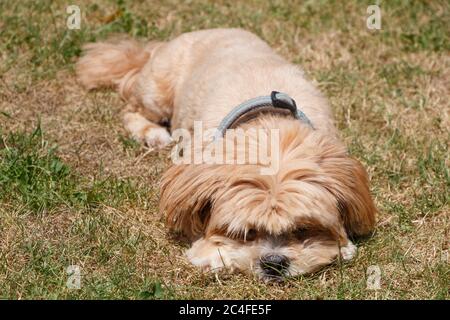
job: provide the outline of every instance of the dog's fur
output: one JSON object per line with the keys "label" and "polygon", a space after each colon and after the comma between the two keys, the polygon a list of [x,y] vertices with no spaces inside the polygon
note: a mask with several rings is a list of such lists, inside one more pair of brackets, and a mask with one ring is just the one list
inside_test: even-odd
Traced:
{"label": "dog's fur", "polygon": [[274,90],[289,94],[313,123],[315,130],[294,118],[271,114],[264,114],[249,122],[241,123],[240,128],[279,129],[280,142],[279,171],[272,175],[260,175],[259,165],[180,164],[171,166],[162,178],[160,210],[167,214],[167,223],[172,229],[181,231],[194,242],[187,254],[192,263],[205,269],[216,270],[226,267],[235,270],[255,272],[264,279],[271,279],[277,276],[266,267],[265,258],[283,257],[283,268],[272,265],[283,276],[312,272],[340,257],[350,260],[357,250],[348,237],[366,235],[374,228],[376,210],[369,192],[367,173],[359,162],[348,155],[345,146],[339,141],[327,101],[305,77],[299,68],[287,62],[255,35],[239,29],[215,29],[186,33],[168,42],[153,42],[143,45],[131,40],[120,40],[86,45],[84,55],[77,64],[78,79],[88,89],[104,86],[115,87],[128,104],[123,116],[125,126],[133,137],[154,148],[161,148],[171,142],[170,132],[162,125],[170,121],[170,131],[181,127],[192,131],[194,120],[202,121],[205,128],[214,128],[237,105],[251,98],[268,94]]}

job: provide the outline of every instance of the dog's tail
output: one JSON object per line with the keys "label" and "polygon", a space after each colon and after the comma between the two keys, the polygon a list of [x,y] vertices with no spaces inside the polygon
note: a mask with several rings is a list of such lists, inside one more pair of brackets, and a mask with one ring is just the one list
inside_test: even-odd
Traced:
{"label": "dog's tail", "polygon": [[155,42],[151,42],[144,46],[136,41],[122,38],[123,39],[115,39],[104,42],[92,43],[86,44],[83,48],[84,53],[76,65],[76,72],[78,80],[82,85],[88,89],[92,89],[102,87],[115,87],[122,97],[127,100],[129,99],[136,80],[139,73],[150,58],[152,51],[161,43]]}

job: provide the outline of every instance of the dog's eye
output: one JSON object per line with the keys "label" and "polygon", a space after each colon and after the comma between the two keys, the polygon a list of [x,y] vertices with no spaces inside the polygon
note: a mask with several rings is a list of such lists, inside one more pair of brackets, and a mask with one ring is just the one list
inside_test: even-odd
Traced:
{"label": "dog's eye", "polygon": [[246,234],[245,239],[247,241],[254,241],[256,239],[257,235],[257,231],[254,229],[249,229]]}
{"label": "dog's eye", "polygon": [[294,233],[297,238],[302,238],[306,236],[308,230],[306,230],[308,229],[304,227],[301,227],[297,228],[294,232]]}

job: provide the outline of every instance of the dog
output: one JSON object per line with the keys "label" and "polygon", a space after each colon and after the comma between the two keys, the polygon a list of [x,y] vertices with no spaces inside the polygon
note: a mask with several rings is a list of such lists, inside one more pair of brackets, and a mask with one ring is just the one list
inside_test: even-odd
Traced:
{"label": "dog", "polygon": [[[185,33],[168,42],[155,41],[142,44],[133,40],[123,39],[87,44],[76,68],[78,80],[85,88],[114,87],[127,103],[123,116],[124,125],[132,137],[155,149],[163,148],[172,142],[171,133],[181,128],[193,132],[195,121],[199,121],[206,129],[217,128],[225,117],[242,102],[275,91],[283,92],[295,101],[312,125],[278,112],[261,112],[248,121],[242,121],[235,126],[245,131],[254,128],[278,131],[278,171],[268,175],[261,174],[261,163],[241,164],[179,163],[171,165],[161,178],[160,211],[166,215],[168,227],[174,231],[182,233],[193,242],[186,254],[192,264],[214,272],[224,269],[255,274],[264,281],[278,280],[287,277],[314,272],[336,260],[351,260],[358,251],[350,239],[370,234],[375,226],[376,209],[370,194],[368,176],[360,162],[350,156],[344,144],[340,141],[327,100],[305,77],[301,69],[285,60],[256,35],[240,29],[212,29]],[[254,135],[247,134],[250,144],[259,147],[261,143]]]}

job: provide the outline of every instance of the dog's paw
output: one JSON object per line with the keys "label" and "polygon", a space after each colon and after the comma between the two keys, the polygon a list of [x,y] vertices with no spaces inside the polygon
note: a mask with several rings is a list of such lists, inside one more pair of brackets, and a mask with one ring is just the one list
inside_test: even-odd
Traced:
{"label": "dog's paw", "polygon": [[356,255],[357,251],[357,247],[350,241],[347,242],[349,243],[345,246],[340,248],[340,251],[342,259],[346,261],[350,260]]}
{"label": "dog's paw", "polygon": [[147,146],[152,149],[161,149],[172,142],[172,140],[171,136],[168,131],[164,128],[150,128],[145,132],[144,139]]}
{"label": "dog's paw", "polygon": [[221,259],[219,254],[213,254],[206,256],[200,257],[196,255],[195,248],[192,248],[186,252],[186,255],[189,261],[194,265],[202,269],[202,271],[209,272],[218,272],[224,269],[225,268],[224,261]]}

